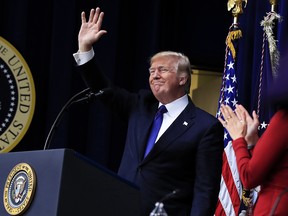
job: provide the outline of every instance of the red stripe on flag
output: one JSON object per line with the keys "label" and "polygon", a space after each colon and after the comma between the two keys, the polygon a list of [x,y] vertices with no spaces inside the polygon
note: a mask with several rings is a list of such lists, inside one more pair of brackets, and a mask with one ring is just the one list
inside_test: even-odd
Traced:
{"label": "red stripe on flag", "polygon": [[235,214],[236,216],[237,214],[239,209],[240,203],[240,197],[239,195],[236,187],[234,181],[229,164],[228,165],[227,156],[225,152],[223,154],[223,163],[222,172],[222,176],[226,185],[226,189],[227,189],[230,195],[230,198],[234,208]]}
{"label": "red stripe on flag", "polygon": [[[231,206],[234,210],[234,216],[235,214],[236,216],[240,206],[240,197],[238,193],[237,188],[235,185],[234,181],[229,164],[227,160],[227,156],[224,150],[223,156],[222,175],[222,177],[224,181],[226,187],[221,187],[221,190],[226,190],[226,193],[224,194],[229,194],[229,198],[226,197],[226,202],[228,198],[230,200],[232,206]],[[215,212],[215,216],[230,216],[228,213],[227,215],[224,209],[220,200],[218,198],[217,207]],[[224,200],[221,201],[225,202]]]}

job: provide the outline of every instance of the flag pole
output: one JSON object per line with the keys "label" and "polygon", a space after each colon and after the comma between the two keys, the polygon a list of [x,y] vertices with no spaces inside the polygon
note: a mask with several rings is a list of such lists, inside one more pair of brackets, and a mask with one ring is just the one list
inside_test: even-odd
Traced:
{"label": "flag pole", "polygon": [[270,0],[271,8],[271,12],[275,12],[275,10],[277,3],[278,0]]}
{"label": "flag pole", "polygon": [[[232,28],[228,35],[226,42],[226,43],[230,50],[232,55],[236,62],[236,51],[235,49],[232,41],[238,39],[242,37],[242,32],[238,27],[238,19],[241,14],[243,14],[243,4],[244,2],[244,9],[247,5],[247,1],[249,0],[228,0],[228,1],[227,5],[228,11],[232,10],[233,22],[232,26],[229,28]],[[248,216],[252,215],[252,195],[253,197],[252,191],[243,187],[242,189],[242,193],[238,195],[241,195],[240,202],[238,207],[238,211],[237,215],[241,215],[244,214]]]}

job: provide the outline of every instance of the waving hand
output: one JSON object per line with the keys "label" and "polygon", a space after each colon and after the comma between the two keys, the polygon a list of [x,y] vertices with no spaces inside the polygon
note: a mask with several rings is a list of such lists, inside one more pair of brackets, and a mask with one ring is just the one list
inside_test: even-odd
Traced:
{"label": "waving hand", "polygon": [[104,15],[104,12],[101,12],[99,7],[95,8],[97,9],[91,9],[88,21],[87,21],[85,16],[85,12],[82,12],[81,15],[82,24],[78,35],[78,40],[79,52],[84,52],[89,51],[92,47],[93,44],[100,39],[102,35],[106,34],[107,32],[106,30],[102,30],[101,28]]}

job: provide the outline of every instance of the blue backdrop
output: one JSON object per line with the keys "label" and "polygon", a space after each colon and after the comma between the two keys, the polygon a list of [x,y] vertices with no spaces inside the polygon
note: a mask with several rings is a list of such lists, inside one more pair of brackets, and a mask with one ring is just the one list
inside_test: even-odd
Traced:
{"label": "blue backdrop", "polygon": [[[34,1],[10,0],[1,3],[0,24],[0,35],[14,45],[27,61],[34,79],[37,98],[35,112],[30,128],[25,136],[13,151],[21,151],[42,149],[51,126],[58,113],[69,98],[86,88],[75,68],[75,63],[71,53],[77,52],[77,35],[81,24],[80,15],[81,11],[88,11],[93,7],[99,6],[105,13],[103,26],[108,32],[94,48],[101,67],[105,70],[113,82],[132,91],[148,87],[148,58],[157,51],[164,50],[173,50],[183,52],[190,58],[191,64],[195,67],[209,69],[213,71],[223,71],[225,50],[225,39],[233,19],[231,13],[227,11],[226,1],[207,0],[205,4],[200,1],[183,1],[171,2],[163,0],[131,1],[121,4],[120,0],[88,0],[84,1],[68,0]],[[101,104],[96,101],[92,103],[86,103],[73,105],[64,116],[51,142],[51,148],[71,148],[114,170],[118,167],[125,139],[126,123],[106,110]],[[241,103],[250,107],[253,93],[253,87],[260,60],[262,29],[259,23],[270,9],[269,1],[256,0],[249,2],[239,20],[243,34],[238,55],[238,71],[239,95]],[[279,46],[287,39],[287,1],[281,0],[278,10],[285,19],[278,30]]]}

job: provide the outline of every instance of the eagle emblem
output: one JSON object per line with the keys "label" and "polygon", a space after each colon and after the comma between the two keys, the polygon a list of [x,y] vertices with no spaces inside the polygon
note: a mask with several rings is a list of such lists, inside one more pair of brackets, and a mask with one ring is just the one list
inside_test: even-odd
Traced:
{"label": "eagle emblem", "polygon": [[238,16],[238,15],[243,13],[242,4],[244,1],[245,3],[244,7],[246,7],[247,3],[248,0],[228,0],[227,7],[229,12],[232,8],[233,9],[232,12],[232,13],[234,16]]}
{"label": "eagle emblem", "polygon": [[27,181],[26,181],[25,177],[21,176],[20,176],[15,180],[13,189],[12,194],[12,198],[13,198],[15,203],[21,202],[22,200],[22,199],[26,193],[25,186]]}

